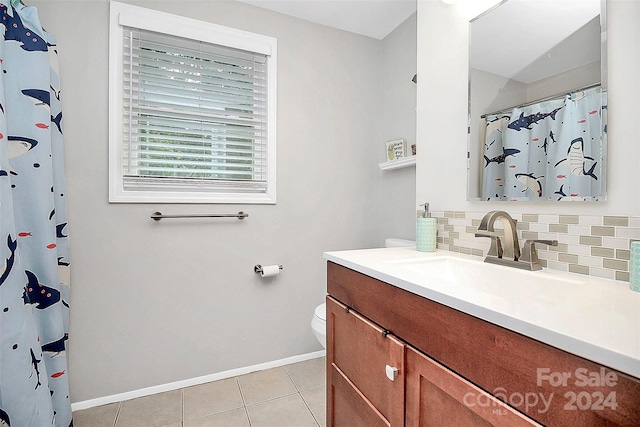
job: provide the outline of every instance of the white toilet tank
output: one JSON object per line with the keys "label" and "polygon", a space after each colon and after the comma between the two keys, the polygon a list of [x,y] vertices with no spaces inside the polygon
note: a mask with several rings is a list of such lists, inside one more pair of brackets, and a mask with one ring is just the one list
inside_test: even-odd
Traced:
{"label": "white toilet tank", "polygon": [[404,239],[398,238],[386,238],[385,241],[385,247],[411,247],[416,245],[416,242],[411,240]]}

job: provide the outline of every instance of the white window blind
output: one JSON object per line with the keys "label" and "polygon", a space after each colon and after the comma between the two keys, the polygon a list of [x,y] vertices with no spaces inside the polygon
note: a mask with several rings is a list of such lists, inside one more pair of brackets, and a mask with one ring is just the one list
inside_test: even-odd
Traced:
{"label": "white window blind", "polygon": [[276,204],[276,106],[277,84],[277,39],[271,37],[164,12],[113,1],[110,5],[109,70],[109,201],[116,203],[229,203]]}
{"label": "white window blind", "polygon": [[125,190],[139,188],[202,191],[257,192],[265,192],[267,185],[267,124],[267,59],[265,55],[125,26],[123,33],[123,182]]}

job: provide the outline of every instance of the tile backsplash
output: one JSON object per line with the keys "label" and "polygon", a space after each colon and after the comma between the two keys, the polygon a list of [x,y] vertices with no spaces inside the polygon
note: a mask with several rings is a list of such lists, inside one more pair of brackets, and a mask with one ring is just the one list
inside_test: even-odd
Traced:
{"label": "tile backsplash", "polygon": [[[521,243],[528,239],[546,239],[558,241],[558,246],[550,247],[540,244],[536,245],[540,261],[543,266],[551,269],[624,281],[629,281],[630,241],[640,240],[640,217],[546,214],[510,214],[517,222],[518,237]],[[484,257],[489,249],[490,239],[474,237],[474,235],[485,212],[435,211],[431,214],[438,219],[438,231],[437,244],[440,249]],[[502,226],[499,220],[496,224],[496,230]]]}

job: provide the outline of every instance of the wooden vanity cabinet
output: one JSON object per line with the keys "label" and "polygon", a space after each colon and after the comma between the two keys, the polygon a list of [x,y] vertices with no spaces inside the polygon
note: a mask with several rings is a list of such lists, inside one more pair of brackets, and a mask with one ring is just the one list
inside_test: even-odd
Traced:
{"label": "wooden vanity cabinet", "polygon": [[469,427],[498,426],[511,427],[539,425],[395,337],[389,332],[329,296],[327,300],[327,380],[328,426],[371,427],[382,426],[419,426],[424,427],[461,426]]}
{"label": "wooden vanity cabinet", "polygon": [[[336,427],[375,426],[511,426],[543,424],[549,426],[640,426],[640,380],[401,289],[334,263],[327,262],[327,425]],[[389,365],[398,368],[398,375],[393,382],[387,379],[383,367]],[[580,374],[591,379],[589,384],[582,384]],[[606,379],[613,381],[608,384],[598,384]],[[566,381],[557,380],[566,375]]]}

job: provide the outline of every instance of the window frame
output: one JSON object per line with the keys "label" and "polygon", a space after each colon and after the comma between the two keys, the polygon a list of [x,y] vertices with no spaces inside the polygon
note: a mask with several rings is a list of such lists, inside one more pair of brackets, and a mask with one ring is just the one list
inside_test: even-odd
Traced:
{"label": "window frame", "polygon": [[[277,42],[275,38],[167,13],[112,1],[110,5],[109,52],[109,203],[203,203],[236,204],[276,204],[276,120]],[[263,193],[240,192],[229,192],[224,185],[210,191],[195,190],[197,191],[158,189],[125,189],[124,184],[123,153],[125,146],[122,135],[124,128],[123,120],[123,27],[131,27],[200,41],[267,55],[267,109],[267,188]]]}

